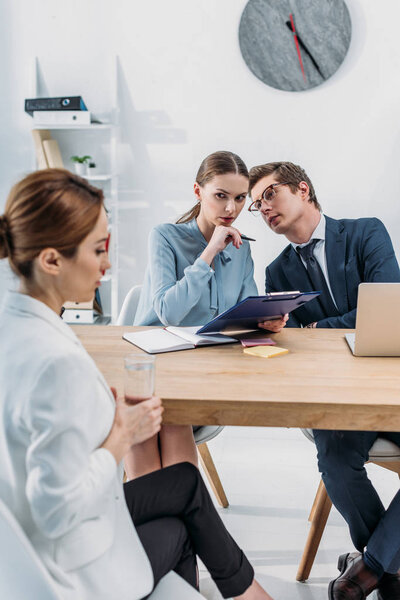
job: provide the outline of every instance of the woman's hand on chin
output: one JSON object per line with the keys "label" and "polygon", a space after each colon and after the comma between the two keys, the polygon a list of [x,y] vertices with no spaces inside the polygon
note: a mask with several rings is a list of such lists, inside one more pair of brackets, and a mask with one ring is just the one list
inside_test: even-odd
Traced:
{"label": "woman's hand on chin", "polygon": [[288,321],[289,316],[290,315],[286,314],[279,319],[268,320],[258,324],[258,327],[269,331],[275,333],[279,333],[286,325],[287,319]]}
{"label": "woman's hand on chin", "polygon": [[209,246],[214,247],[217,253],[225,249],[228,244],[231,243],[238,249],[239,249],[243,242],[242,243],[240,232],[236,228],[222,225],[219,225],[215,227],[212,237],[209,242]]}

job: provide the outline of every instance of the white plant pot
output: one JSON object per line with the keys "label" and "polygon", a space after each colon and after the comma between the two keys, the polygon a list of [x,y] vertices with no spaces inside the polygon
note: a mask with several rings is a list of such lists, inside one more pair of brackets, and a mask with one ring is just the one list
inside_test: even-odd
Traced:
{"label": "white plant pot", "polygon": [[79,163],[75,162],[74,165],[75,172],[77,175],[84,176],[87,174],[87,167],[86,163]]}
{"label": "white plant pot", "polygon": [[98,167],[91,167],[93,168],[88,167],[87,170],[87,176],[93,176],[91,177],[98,175],[99,171]]}

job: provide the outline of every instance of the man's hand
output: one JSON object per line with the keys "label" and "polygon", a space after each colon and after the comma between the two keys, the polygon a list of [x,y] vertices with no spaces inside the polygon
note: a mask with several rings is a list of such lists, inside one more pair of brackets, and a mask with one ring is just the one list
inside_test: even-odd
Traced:
{"label": "man's hand", "polygon": [[259,329],[260,328],[265,329],[274,333],[278,333],[284,328],[289,317],[289,316],[290,315],[286,314],[285,315],[280,318],[281,319],[268,320],[258,324]]}

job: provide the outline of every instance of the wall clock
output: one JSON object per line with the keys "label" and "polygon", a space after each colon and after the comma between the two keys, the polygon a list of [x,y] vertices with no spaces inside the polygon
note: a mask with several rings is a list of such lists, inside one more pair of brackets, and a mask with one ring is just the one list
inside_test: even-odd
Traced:
{"label": "wall clock", "polygon": [[242,55],[248,67],[261,81],[274,88],[289,91],[302,91],[318,86],[334,74],[342,63],[347,53],[351,38],[351,21],[349,12],[344,0],[249,0],[242,14],[239,27],[239,42]]}

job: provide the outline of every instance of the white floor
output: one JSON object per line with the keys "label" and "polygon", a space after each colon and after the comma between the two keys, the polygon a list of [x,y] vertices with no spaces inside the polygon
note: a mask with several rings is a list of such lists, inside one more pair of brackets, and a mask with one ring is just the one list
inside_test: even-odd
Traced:
{"label": "white floor", "polygon": [[[345,523],[337,511],[333,507],[308,583],[299,583],[294,580],[308,531],[308,516],[319,482],[315,446],[305,438],[300,430],[245,427],[226,427],[221,434],[208,443],[230,503],[229,509],[219,509],[222,519],[255,568],[257,578],[275,600],[326,600],[329,581],[337,576],[336,564],[338,556],[342,553],[354,550]],[[367,469],[386,506],[400,486],[397,475],[371,464]],[[209,600],[218,600],[222,598],[204,567],[200,564],[200,579],[201,593]]]}

